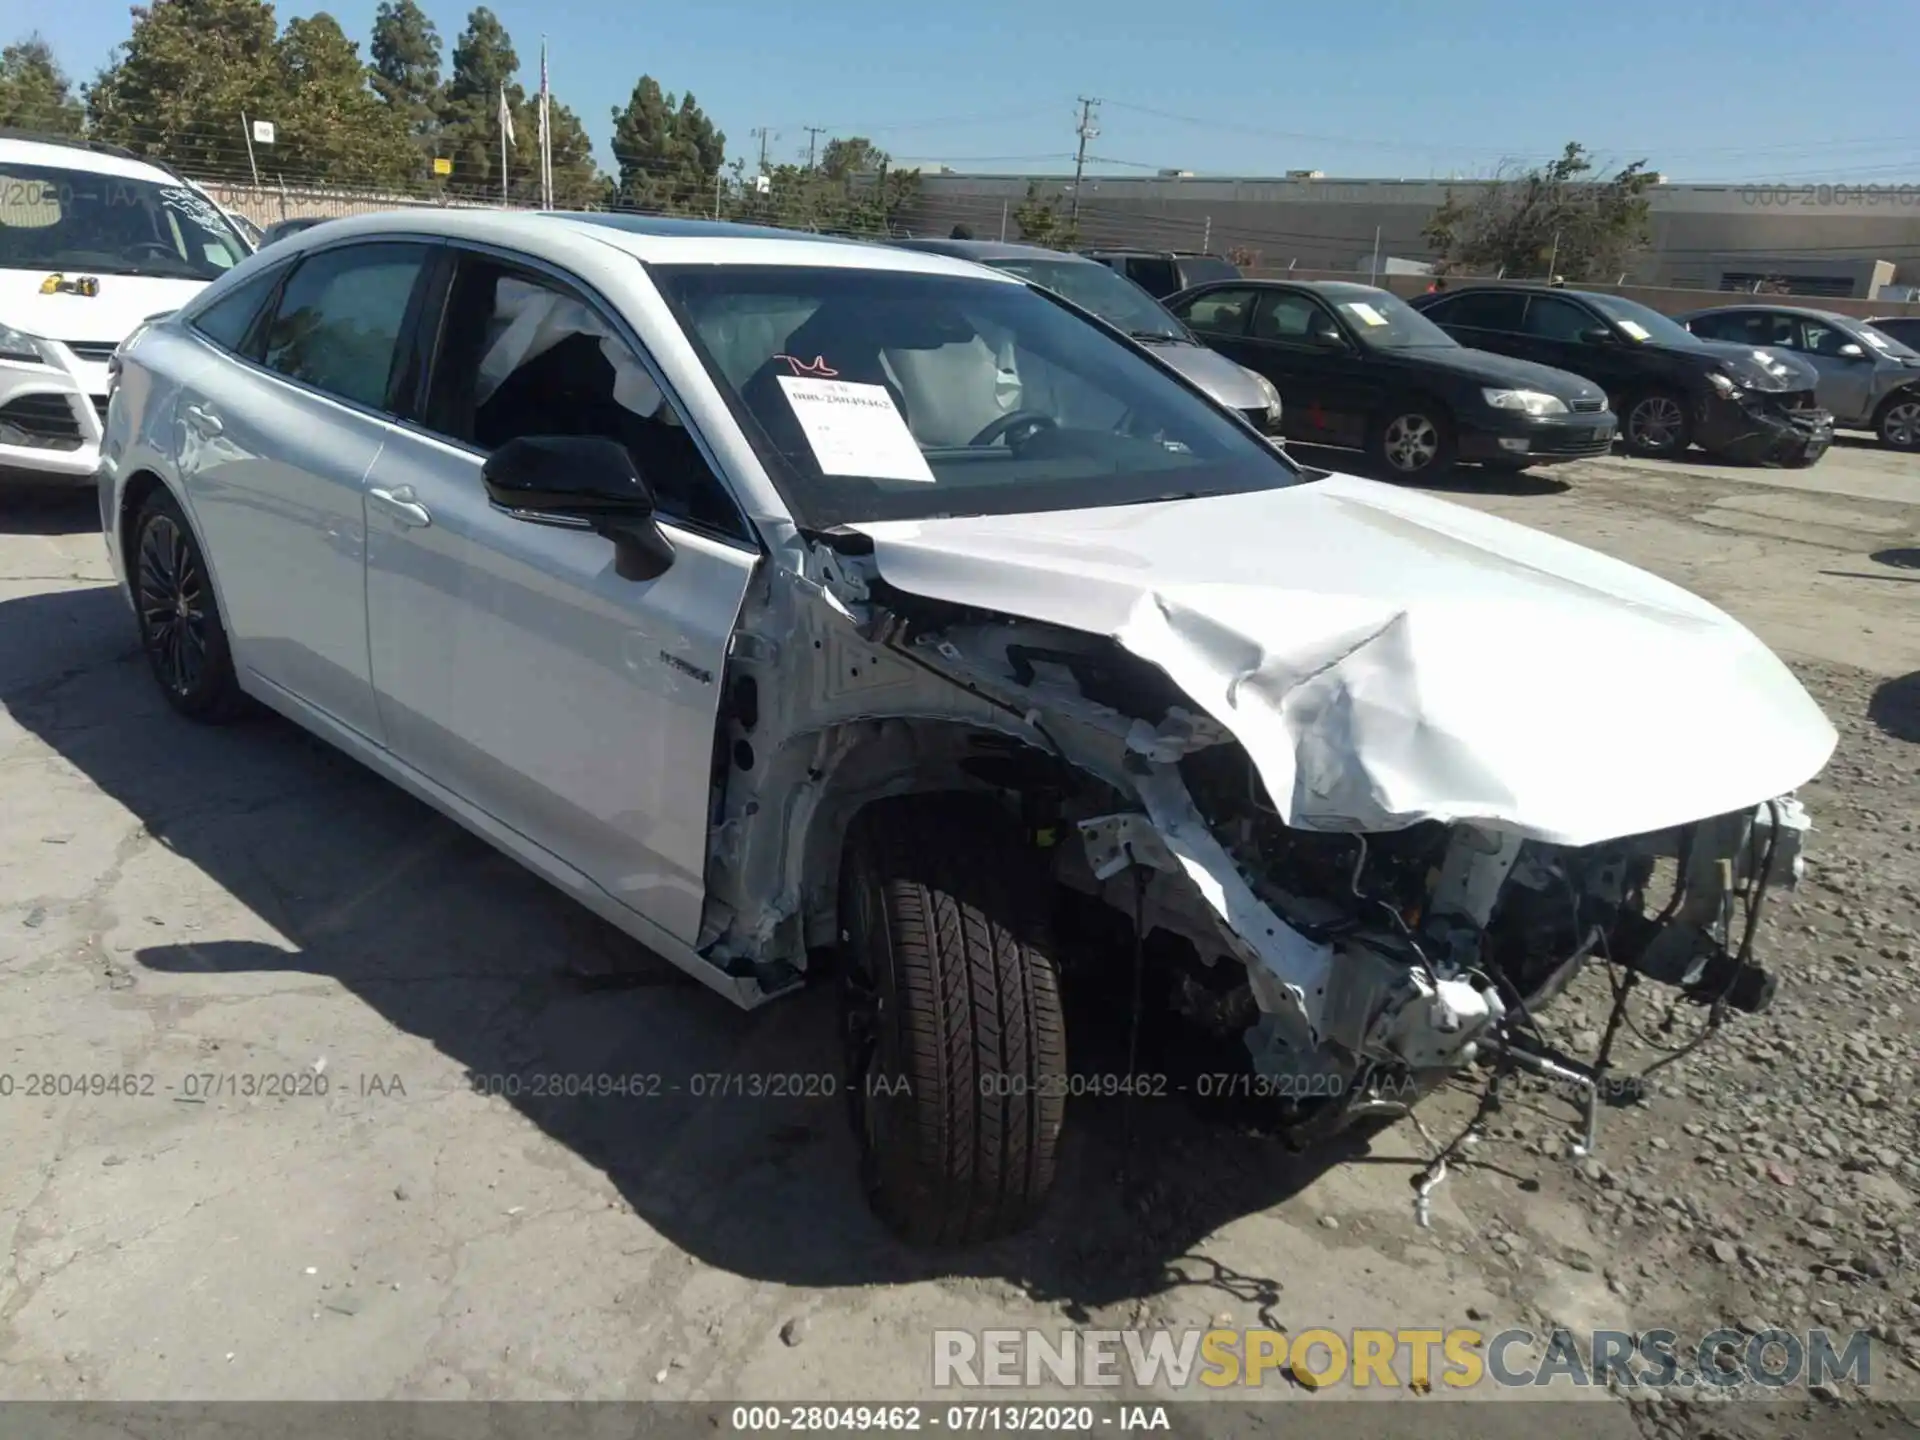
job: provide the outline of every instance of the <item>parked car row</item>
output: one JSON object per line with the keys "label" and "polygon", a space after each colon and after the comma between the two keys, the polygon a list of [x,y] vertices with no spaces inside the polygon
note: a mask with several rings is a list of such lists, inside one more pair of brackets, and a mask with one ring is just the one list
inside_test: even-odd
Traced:
{"label": "parked car row", "polygon": [[[267,247],[126,337],[113,356],[97,487],[104,545],[154,682],[181,717],[221,722],[266,705],[458,821],[725,998],[751,1008],[830,976],[861,1185],[882,1220],[918,1244],[977,1242],[1026,1224],[1048,1194],[1074,1092],[1063,985],[1161,1015],[1208,1071],[1240,1074],[1295,1143],[1385,1124],[1496,1045],[1524,1042],[1502,1017],[1546,1008],[1607,933],[1609,963],[1737,1009],[1760,1009],[1774,984],[1752,949],[1761,898],[1797,875],[1806,814],[1788,795],[1826,763],[1836,735],[1787,667],[1711,604],[1606,555],[1407,489],[1305,468],[1193,383],[1177,332],[1143,344],[1018,276],[946,256],[746,227],[622,215],[436,210],[338,220]],[[1414,348],[1527,437],[1606,422],[1601,387],[1518,360],[1464,350],[1362,288],[1257,288],[1250,295],[1381,369]],[[1678,852],[1696,908],[1675,918],[1632,880]],[[1595,685],[1593,655],[1632,656],[1637,685]],[[1427,342],[1398,348],[1358,338],[1381,329]]]}

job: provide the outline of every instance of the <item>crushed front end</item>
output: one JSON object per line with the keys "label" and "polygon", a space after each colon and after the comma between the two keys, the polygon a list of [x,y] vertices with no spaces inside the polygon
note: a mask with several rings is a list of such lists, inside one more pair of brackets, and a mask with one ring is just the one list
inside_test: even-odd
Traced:
{"label": "crushed front end", "polygon": [[[1521,1062],[1573,1082],[1592,1082],[1595,1064],[1532,1050],[1533,1020],[1588,963],[1611,963],[1625,976],[1670,985],[1715,1010],[1762,1011],[1772,998],[1775,980],[1753,954],[1765,897],[1797,880],[1808,817],[1791,797],[1652,834],[1581,847],[1559,846],[1470,825],[1429,822],[1382,834],[1332,834],[1295,829],[1281,822],[1250,763],[1235,744],[1190,751],[1179,761],[1177,782],[1225,856],[1269,912],[1306,942],[1285,952],[1273,946],[1272,926],[1248,910],[1228,919],[1238,941],[1252,950],[1245,982],[1259,1013],[1240,1038],[1271,1094],[1296,1098],[1302,1136],[1328,1135],[1369,1114],[1394,1114],[1490,1049],[1521,1043]],[[1156,782],[1170,791],[1177,781],[1171,772]]]}
{"label": "crushed front end", "polygon": [[1817,405],[1813,388],[1775,391],[1743,389],[1727,395],[1709,395],[1701,401],[1694,435],[1703,449],[1738,463],[1803,467],[1815,463],[1832,444],[1835,417]]}

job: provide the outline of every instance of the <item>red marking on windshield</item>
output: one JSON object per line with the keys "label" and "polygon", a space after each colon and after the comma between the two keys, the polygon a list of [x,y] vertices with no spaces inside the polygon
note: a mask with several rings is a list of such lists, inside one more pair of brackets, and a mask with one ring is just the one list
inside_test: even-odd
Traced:
{"label": "red marking on windshield", "polygon": [[839,372],[827,363],[823,357],[817,355],[811,363],[790,355],[779,354],[772,358],[785,361],[789,365],[794,376],[814,376],[824,378],[836,378]]}

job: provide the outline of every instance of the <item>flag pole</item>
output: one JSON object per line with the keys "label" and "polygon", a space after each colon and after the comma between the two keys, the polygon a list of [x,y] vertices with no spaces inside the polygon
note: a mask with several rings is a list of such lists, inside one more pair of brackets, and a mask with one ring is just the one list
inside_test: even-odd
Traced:
{"label": "flag pole", "polygon": [[541,167],[541,188],[543,208],[551,210],[554,204],[551,155],[550,90],[548,78],[547,39],[543,34],[541,45],[541,86],[539,108]]}

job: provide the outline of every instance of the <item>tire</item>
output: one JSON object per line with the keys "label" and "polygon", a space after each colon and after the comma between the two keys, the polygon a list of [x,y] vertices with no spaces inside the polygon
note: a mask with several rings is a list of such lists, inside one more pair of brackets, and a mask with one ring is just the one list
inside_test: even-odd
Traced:
{"label": "tire", "polygon": [[1368,453],[1376,465],[1397,479],[1418,479],[1443,474],[1452,467],[1458,447],[1452,418],[1444,407],[1427,400],[1407,399],[1392,404],[1372,421],[1368,437]]}
{"label": "tire", "polygon": [[1881,443],[1892,449],[1903,451],[1920,450],[1920,392],[1900,391],[1888,397],[1874,418],[1874,429]]}
{"label": "tire", "polygon": [[1064,1109],[1066,1054],[1057,976],[1046,931],[1048,877],[1017,826],[990,802],[970,796],[944,795],[886,799],[861,812],[850,829],[841,872],[841,1010],[848,1085],[868,1200],[882,1221],[909,1244],[938,1247],[976,1243],[1015,1232],[1034,1218],[1052,1183]]}
{"label": "tire", "polygon": [[1622,414],[1620,434],[1625,448],[1630,454],[1646,458],[1672,458],[1683,454],[1691,444],[1691,424],[1685,399],[1672,391],[1654,390],[1643,392],[1630,398]]}
{"label": "tire", "polygon": [[127,564],[141,642],[155,678],[170,705],[181,714],[204,723],[226,723],[243,715],[248,707],[234,672],[229,646],[200,547],[182,511],[169,493],[158,489],[146,501],[137,518]]}

